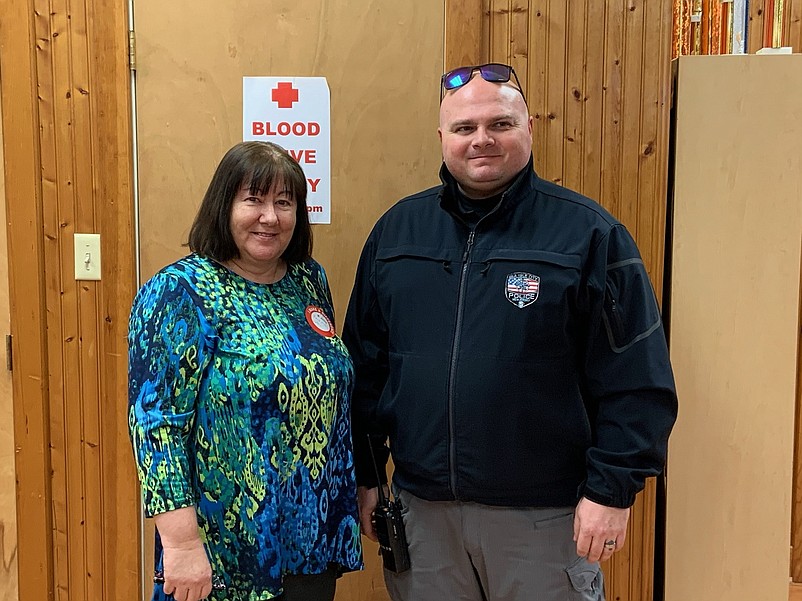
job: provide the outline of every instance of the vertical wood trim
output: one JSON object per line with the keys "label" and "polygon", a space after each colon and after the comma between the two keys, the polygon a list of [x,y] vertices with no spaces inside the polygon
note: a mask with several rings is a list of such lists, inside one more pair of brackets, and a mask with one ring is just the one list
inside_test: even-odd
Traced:
{"label": "vertical wood trim", "polygon": [[510,18],[510,0],[490,0],[489,23],[488,27],[489,35],[489,39],[488,43],[491,60],[496,61],[499,56],[507,57],[509,48]]}
{"label": "vertical wood trim", "polygon": [[511,4],[510,27],[510,64],[515,70],[518,76],[524,93],[528,100],[529,93],[527,74],[529,69],[529,0],[512,0]]}
{"label": "vertical wood trim", "polygon": [[639,192],[640,162],[640,151],[642,139],[643,96],[644,88],[643,58],[645,41],[644,36],[645,0],[626,0],[624,15],[624,28],[622,52],[621,95],[621,172],[620,208],[616,216],[626,224],[635,238],[640,239],[639,225],[640,201]]}
{"label": "vertical wood trim", "polygon": [[7,0],[4,4],[4,17],[0,24],[0,69],[2,73],[0,95],[3,105],[3,142],[5,150],[5,174],[10,304],[14,362],[13,380],[17,491],[17,519],[19,572],[19,601],[54,600],[52,544],[48,398],[45,326],[45,302],[43,284],[39,277],[44,270],[42,230],[42,187],[40,178],[39,125],[37,98],[37,65],[32,3],[28,0]]}
{"label": "vertical wood trim", "polygon": [[486,62],[487,55],[483,50],[483,40],[487,37],[483,35],[483,15],[484,11],[483,0],[445,0],[445,20],[444,71],[464,65],[479,64]]}
{"label": "vertical wood trim", "polygon": [[549,59],[549,49],[547,41],[549,28],[549,0],[530,0],[529,7],[529,49],[528,73],[518,75],[526,79],[527,97],[530,113],[533,117],[533,151],[535,171],[539,174],[543,174],[547,157],[547,149],[546,140],[548,124],[548,112],[546,104],[547,100],[545,83],[547,79]]}
{"label": "vertical wood trim", "polygon": [[587,9],[584,0],[568,0],[567,5],[566,66],[564,124],[564,137],[562,178],[564,185],[572,189],[582,189],[584,140],[585,142],[584,125],[586,93],[584,80],[586,72],[585,62],[587,54],[587,38],[586,33],[588,24],[586,18]]}
{"label": "vertical wood trim", "polygon": [[545,153],[543,170],[539,175],[552,181],[562,184],[564,180],[564,142],[566,79],[566,54],[568,42],[567,28],[569,3],[564,0],[548,0],[548,28],[546,40],[548,51],[546,72],[547,82],[545,86],[545,117],[543,121],[545,128],[545,145],[540,151]]}
{"label": "vertical wood trim", "polygon": [[85,542],[82,534],[85,521],[82,499],[83,484],[80,449],[80,423],[81,417],[80,392],[74,392],[80,383],[72,362],[77,353],[78,333],[71,319],[75,314],[75,290],[62,272],[67,250],[64,246],[74,230],[72,210],[74,185],[70,110],[72,102],[69,56],[70,35],[68,30],[67,7],[64,3],[35,0],[36,32],[39,43],[37,52],[43,193],[43,219],[48,351],[52,472],[55,584],[58,598],[74,595],[87,599],[84,583]]}
{"label": "vertical wood trim", "polygon": [[594,0],[585,0],[586,25],[585,30],[586,46],[584,86],[584,96],[585,100],[583,127],[585,131],[584,136],[582,183],[581,191],[591,198],[600,199],[602,192],[602,163],[604,120],[604,88],[605,40],[607,27],[605,3]]}
{"label": "vertical wood trim", "polygon": [[101,599],[139,599],[142,568],[140,561],[142,542],[139,535],[140,507],[139,490],[127,428],[127,323],[132,300],[137,289],[135,262],[136,245],[133,218],[133,167],[130,90],[128,63],[128,18],[126,6],[117,0],[94,0],[89,14],[94,40],[92,58],[95,93],[92,117],[97,126],[92,148],[93,180],[98,191],[94,196],[96,225],[101,233],[104,263],[112,267],[104,271],[104,280],[97,299],[96,325],[100,343],[98,353],[98,421],[102,451],[98,460],[101,467],[102,530],[104,534],[103,560],[105,577]]}
{"label": "vertical wood trim", "polygon": [[619,2],[606,2],[605,56],[603,68],[604,78],[603,90],[602,181],[601,195],[597,200],[614,215],[618,215],[620,208],[622,145],[622,71],[623,49],[624,7]]}

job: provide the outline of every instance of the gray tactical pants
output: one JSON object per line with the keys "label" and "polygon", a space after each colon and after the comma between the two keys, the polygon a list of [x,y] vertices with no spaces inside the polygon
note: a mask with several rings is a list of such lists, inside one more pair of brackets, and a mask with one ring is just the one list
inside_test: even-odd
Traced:
{"label": "gray tactical pants", "polygon": [[385,581],[393,601],[604,601],[603,576],[598,563],[591,563],[577,556],[573,535],[573,507],[559,508],[519,508],[497,507],[465,502],[431,502],[416,497],[405,491],[397,491],[402,503],[406,533],[410,548],[411,570],[401,574],[385,571]]}

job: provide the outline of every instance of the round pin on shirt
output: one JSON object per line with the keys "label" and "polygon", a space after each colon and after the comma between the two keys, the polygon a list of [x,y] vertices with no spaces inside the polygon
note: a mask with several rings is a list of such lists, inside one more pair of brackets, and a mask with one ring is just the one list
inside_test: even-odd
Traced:
{"label": "round pin on shirt", "polygon": [[333,337],[335,334],[335,328],[333,323],[322,309],[313,305],[308,305],[305,310],[305,316],[308,323],[313,330],[325,337]]}

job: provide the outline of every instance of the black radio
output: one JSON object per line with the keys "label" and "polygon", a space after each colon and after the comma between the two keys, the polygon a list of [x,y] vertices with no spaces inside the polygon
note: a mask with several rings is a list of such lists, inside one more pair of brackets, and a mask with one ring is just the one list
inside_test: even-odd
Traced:
{"label": "black radio", "polygon": [[378,500],[377,505],[371,515],[371,521],[378,539],[384,568],[395,573],[402,573],[410,568],[410,560],[407,541],[405,533],[400,501],[396,498],[393,502],[385,495],[372,446],[369,439],[369,446],[377,477],[378,484],[377,488]]}
{"label": "black radio", "polygon": [[410,568],[410,560],[402,515],[400,510],[401,506],[399,501],[388,501],[383,492],[383,486],[379,483],[379,502],[370,517],[379,542],[384,568],[395,573],[402,573]]}

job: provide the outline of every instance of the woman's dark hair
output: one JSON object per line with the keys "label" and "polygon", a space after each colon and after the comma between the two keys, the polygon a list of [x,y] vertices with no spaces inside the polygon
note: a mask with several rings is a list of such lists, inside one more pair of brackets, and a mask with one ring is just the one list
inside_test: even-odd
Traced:
{"label": "woman's dark hair", "polygon": [[291,192],[296,205],[296,223],[289,245],[281,257],[289,263],[301,263],[312,256],[312,234],[307,209],[307,180],[299,164],[282,147],[270,142],[248,141],[237,144],[226,153],[219,164],[211,180],[190,230],[188,242],[189,248],[200,255],[222,262],[239,257],[239,250],[231,233],[230,218],[234,197],[247,184],[251,194],[266,194],[276,182],[282,183]]}

